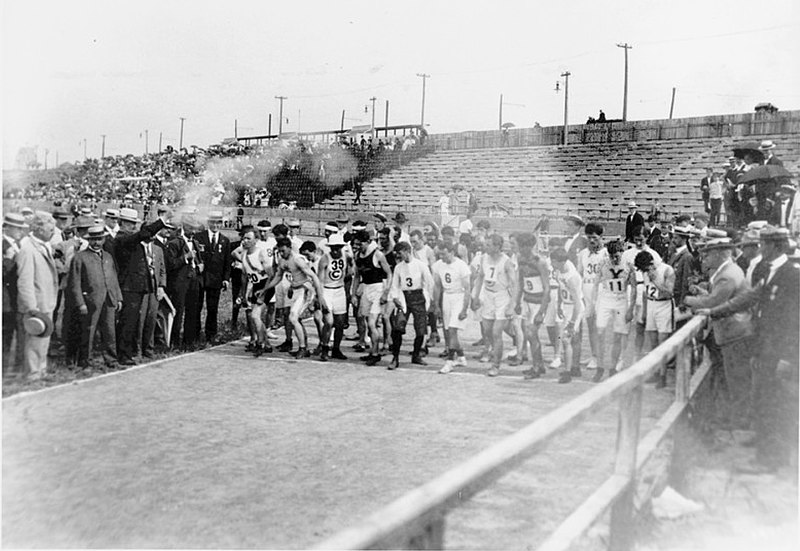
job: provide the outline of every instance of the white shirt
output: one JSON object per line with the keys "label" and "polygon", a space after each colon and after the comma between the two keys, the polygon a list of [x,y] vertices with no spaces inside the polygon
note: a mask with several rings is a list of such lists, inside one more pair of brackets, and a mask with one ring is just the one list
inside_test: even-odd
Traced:
{"label": "white shirt", "polygon": [[464,219],[459,225],[458,230],[460,234],[470,234],[474,227],[473,222],[469,219]]}
{"label": "white shirt", "polygon": [[448,215],[450,206],[450,199],[448,195],[444,195],[439,199],[440,213],[444,215]]}
{"label": "white shirt", "polygon": [[455,257],[452,263],[447,264],[441,259],[436,261],[433,266],[433,273],[438,276],[440,282],[444,293],[448,294],[465,292],[463,281],[466,280],[466,292],[469,292],[469,284],[471,273],[469,266],[461,259]]}

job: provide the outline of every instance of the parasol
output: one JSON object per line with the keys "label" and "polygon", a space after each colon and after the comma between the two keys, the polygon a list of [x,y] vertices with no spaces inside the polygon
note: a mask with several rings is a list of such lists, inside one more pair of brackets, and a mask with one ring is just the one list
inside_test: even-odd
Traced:
{"label": "parasol", "polygon": [[786,180],[791,179],[793,175],[786,169],[782,166],[778,165],[760,165],[744,173],[738,181],[738,183],[751,183],[759,181],[767,181]]}
{"label": "parasol", "polygon": [[764,154],[759,148],[760,144],[756,143],[745,143],[735,146],[733,149],[733,155],[737,158],[744,159],[746,154],[749,154],[754,157],[755,161],[761,163],[764,159]]}

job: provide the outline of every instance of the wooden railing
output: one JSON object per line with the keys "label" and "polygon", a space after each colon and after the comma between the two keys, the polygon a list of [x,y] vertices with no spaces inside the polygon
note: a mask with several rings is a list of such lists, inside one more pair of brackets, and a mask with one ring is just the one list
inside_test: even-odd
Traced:
{"label": "wooden railing", "polygon": [[[445,520],[448,512],[490,485],[541,450],[553,439],[579,424],[597,410],[615,401],[620,403],[615,465],[613,473],[539,547],[540,551],[568,550],[600,516],[610,509],[610,550],[624,550],[632,547],[634,518],[633,495],[637,472],[681,419],[691,399],[708,373],[708,365],[694,365],[693,340],[704,330],[706,319],[697,315],[666,341],[634,365],[426,484],[413,490],[376,512],[359,524],[336,534],[318,545],[316,549],[440,549],[444,548]],[[676,359],[676,387],[675,400],[651,431],[640,441],[639,436],[644,381],[672,358]]]}

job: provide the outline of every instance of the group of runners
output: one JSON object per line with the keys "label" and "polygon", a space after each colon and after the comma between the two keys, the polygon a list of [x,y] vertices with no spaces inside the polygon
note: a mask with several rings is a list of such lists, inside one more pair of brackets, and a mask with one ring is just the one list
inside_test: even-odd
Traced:
{"label": "group of runners", "polygon": [[[433,223],[410,233],[403,227],[389,227],[380,219],[370,231],[365,222],[355,221],[350,228],[333,221],[325,225],[325,238],[316,243],[289,236],[282,223],[273,228],[267,220],[241,230],[241,244],[233,252],[235,267],[242,269],[244,281],[236,301],[246,309],[251,338],[247,348],[256,356],[272,352],[270,327],[283,323],[286,338],[276,351],[292,353],[296,358],[347,359],[341,344],[353,318],[358,342],[354,347],[367,365],[377,365],[387,356],[389,370],[398,368],[405,329],[413,319],[414,337],[410,363],[425,366],[430,347],[439,343],[438,324],[443,328],[442,374],[468,366],[462,338],[468,323],[479,323],[481,332],[479,362],[488,364],[487,375],[498,376],[503,361],[514,367],[529,361],[524,377],[534,379],[547,373],[540,331],[543,325],[554,352],[548,367],[560,370],[558,380],[564,384],[581,375],[580,350],[585,326],[592,354],[585,366],[594,370],[593,382],[622,369],[621,355],[631,327],[635,327],[636,351],[641,356],[647,334],[653,346],[672,334],[674,323],[672,292],[675,272],[639,238],[627,245],[617,238],[604,243],[602,224],[585,224],[581,241],[550,238],[529,233],[515,233],[506,238],[483,225],[456,241],[454,228],[444,227],[440,233]],[[320,345],[310,351],[304,320],[314,318]],[[509,335],[514,351],[504,359],[504,335]],[[610,361],[603,361],[610,345]],[[292,351],[295,338],[299,347]]]}

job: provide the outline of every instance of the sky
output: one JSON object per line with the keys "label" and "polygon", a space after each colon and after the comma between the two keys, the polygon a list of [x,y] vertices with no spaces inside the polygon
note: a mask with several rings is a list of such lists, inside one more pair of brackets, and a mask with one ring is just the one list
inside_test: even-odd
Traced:
{"label": "sky", "polygon": [[430,133],[496,129],[499,124],[499,101],[503,94],[503,120],[520,127],[561,125],[564,114],[564,72],[569,71],[569,123],[580,123],[603,110],[608,118],[622,118],[625,53],[617,44],[629,43],[628,120],[668,118],[672,88],[676,88],[674,117],[751,112],[756,103],[769,101],[783,110],[800,109],[800,1],[776,0],[763,4],[738,0],[664,0],[460,1],[279,1],[135,0],[2,0],[2,95],[3,167],[12,168],[19,147],[37,146],[39,161],[75,161],[87,156],[99,158],[104,134],[106,155],[134,153],[157,150],[159,141],[177,147],[184,116],[184,145],[206,146],[234,135],[234,120],[240,136],[267,134],[269,113],[276,130],[280,103],[274,96],[285,96],[283,131],[338,130],[344,109],[346,127],[371,124],[373,96],[376,122],[382,126],[389,100],[389,124],[419,124],[421,117],[422,73],[430,75],[426,82],[425,122]]}

